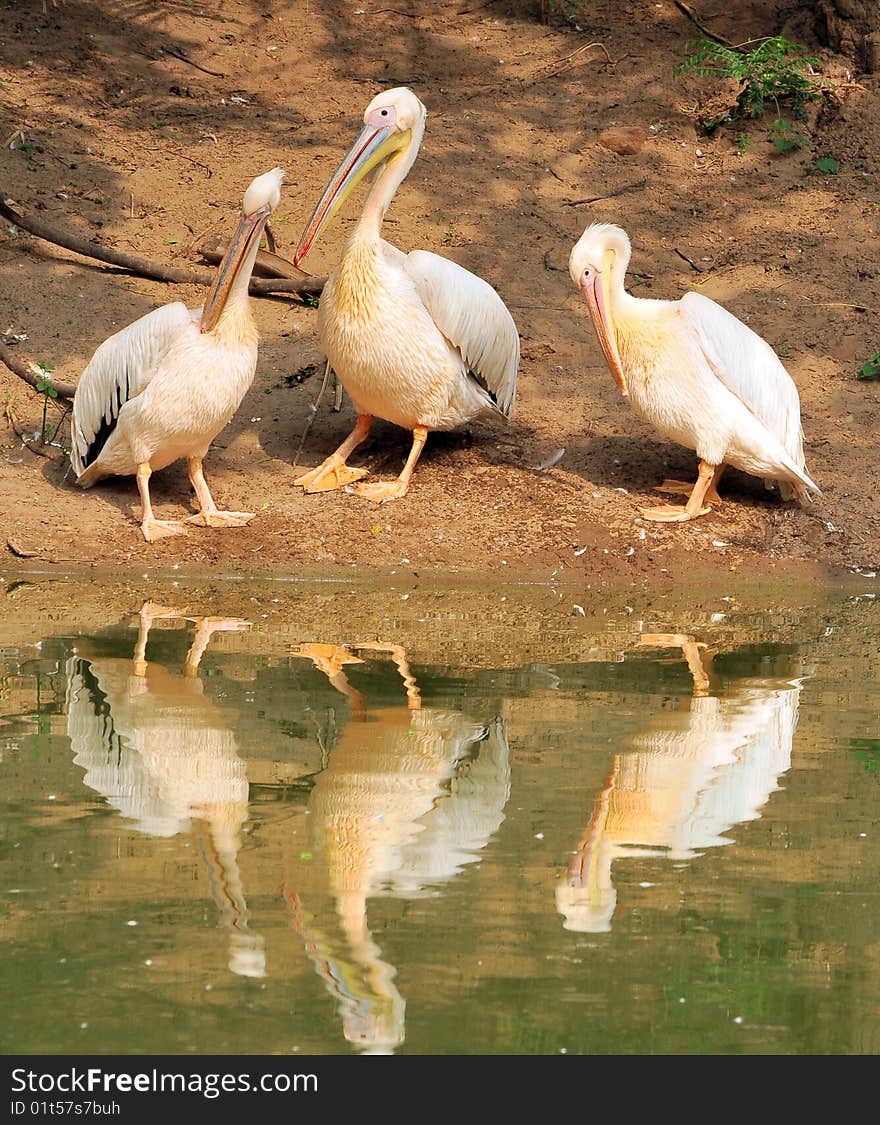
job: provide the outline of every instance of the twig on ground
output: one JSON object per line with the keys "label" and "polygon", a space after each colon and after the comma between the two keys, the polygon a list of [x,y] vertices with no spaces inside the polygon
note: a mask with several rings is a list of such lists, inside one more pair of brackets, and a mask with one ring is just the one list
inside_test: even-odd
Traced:
{"label": "twig on ground", "polygon": [[647,183],[647,178],[635,182],[624,185],[608,193],[588,198],[564,202],[563,206],[575,207],[583,205],[591,204],[595,202],[616,197],[627,192],[642,189]]}
{"label": "twig on ground", "polygon": [[548,249],[543,256],[543,260],[544,268],[549,271],[562,272],[566,272],[563,268],[553,265],[549,258],[550,252]]}
{"label": "twig on ground", "polygon": [[695,271],[700,273],[704,272],[703,268],[689,257],[677,248],[673,248],[675,253],[692,267]]}
{"label": "twig on ground", "polygon": [[211,76],[222,78],[226,77],[225,73],[216,72],[202,66],[177,49],[170,46],[162,46],[158,48],[160,54],[168,54],[199,70]]}
{"label": "twig on ground", "polygon": [[530,86],[574,68],[572,61],[575,57],[594,47],[599,47],[605,54],[609,65],[614,66],[616,62],[611,57],[606,47],[601,42],[591,42],[580,47],[569,55],[552,69],[536,76],[524,84]]}
{"label": "twig on ground", "polygon": [[309,404],[309,412],[300,442],[295,454],[292,464],[293,468],[297,467],[299,458],[312,425],[314,422],[322,398],[328,384],[331,368],[329,358],[326,362],[325,370],[320,389],[313,403]]}
{"label": "twig on ground", "polygon": [[460,15],[471,14],[491,6],[499,0],[484,0],[484,2],[473,7],[459,10],[457,14]]}
{"label": "twig on ground", "polygon": [[732,49],[737,49],[731,41],[723,36],[711,31],[698,17],[692,8],[681,0],[674,0],[676,6],[700,31],[704,36],[713,41]]}
{"label": "twig on ground", "polygon": [[[116,266],[143,277],[166,282],[209,286],[213,281],[213,274],[207,271],[186,269],[164,265],[139,256],[105,247],[64,231],[32,216],[23,214],[16,210],[11,199],[0,191],[0,214],[26,231],[49,242],[85,256]],[[327,278],[307,277],[301,279],[289,278],[250,279],[249,291],[255,295],[287,293],[301,295],[319,295]]]}

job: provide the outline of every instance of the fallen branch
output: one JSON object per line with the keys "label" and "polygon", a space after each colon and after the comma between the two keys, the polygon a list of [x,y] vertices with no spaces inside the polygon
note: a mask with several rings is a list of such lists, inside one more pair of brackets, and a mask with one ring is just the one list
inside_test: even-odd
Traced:
{"label": "fallen branch", "polygon": [[[299,279],[309,279],[309,275],[297,267],[290,261],[271,251],[259,251],[256,258],[254,268],[254,274],[268,278],[301,280]],[[208,262],[212,264],[217,264],[221,261],[226,249],[220,236],[216,236],[204,242],[198,249],[199,254]]]}
{"label": "fallen branch", "polygon": [[673,248],[675,253],[686,262],[697,272],[704,272],[703,268],[677,248]]}
{"label": "fallen branch", "polygon": [[644,187],[647,183],[647,177],[639,181],[624,185],[606,194],[578,200],[564,202],[563,206],[575,207],[613,198],[630,191],[638,190]]}
{"label": "fallen branch", "polygon": [[27,364],[18,359],[7,345],[0,340],[0,360],[14,373],[36,390],[40,390],[39,383],[52,385],[60,398],[72,399],[75,392],[75,386],[65,382],[57,380],[49,373],[41,371],[39,375],[32,371]]}
{"label": "fallen branch", "polygon": [[713,32],[702,23],[692,8],[681,0],[674,0],[676,6],[701,32],[707,38],[726,47],[736,49],[734,44],[729,40],[723,36]]}
{"label": "fallen branch", "polygon": [[[187,269],[160,264],[139,256],[105,247],[64,231],[35,217],[19,212],[5,193],[0,192],[0,214],[20,228],[40,238],[74,252],[124,269],[139,276],[165,282],[209,286],[215,276],[208,271]],[[300,279],[286,278],[251,279],[249,289],[253,295],[264,295],[276,293],[290,293],[302,296],[319,295],[327,278],[307,277]]]}

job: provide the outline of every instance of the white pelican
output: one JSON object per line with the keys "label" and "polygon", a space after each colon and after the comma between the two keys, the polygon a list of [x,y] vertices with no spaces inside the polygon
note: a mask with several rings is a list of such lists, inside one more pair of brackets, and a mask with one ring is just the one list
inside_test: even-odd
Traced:
{"label": "white pelican", "polygon": [[264,938],[249,929],[248,911],[238,858],[249,813],[249,787],[246,766],[239,753],[233,729],[235,713],[211,700],[197,669],[211,637],[218,631],[241,631],[250,627],[250,621],[209,617],[197,619],[192,645],[187,653],[183,677],[145,659],[151,625],[159,619],[184,618],[182,611],[147,602],[140,611],[138,636],[133,660],[90,654],[88,647],[79,646],[68,662],[67,727],[76,764],[85,771],[84,782],[131,822],[132,829],[160,838],[191,832],[198,838],[208,870],[210,888],[228,936],[229,969],[238,976],[265,976]]}
{"label": "white pelican", "polygon": [[631,749],[615,756],[610,777],[594,801],[592,813],[571,860],[566,877],[557,884],[556,899],[566,929],[584,932],[610,932],[617,896],[611,877],[614,860],[628,857],[664,857],[671,860],[691,860],[707,849],[731,844],[727,831],[739,824],[759,818],[771,794],[779,788],[779,778],[791,768],[792,743],[798,720],[801,679],[781,676],[745,678],[732,682],[721,695],[710,694],[710,680],[693,637],[683,634],[643,634],[639,647],[681,647],[693,676],[693,697],[686,712],[662,710],[631,743]]}
{"label": "white pelican", "polygon": [[[374,897],[417,898],[454,878],[466,866],[480,862],[482,852],[502,823],[510,789],[509,749],[503,716],[483,723],[455,710],[425,707],[402,646],[368,642],[346,646],[311,642],[294,648],[294,655],[307,657],[350,702],[350,717],[329,753],[326,766],[316,777],[309,799],[310,861],[292,868],[283,889],[295,926],[317,971],[338,1003],[346,1038],[368,1053],[388,1053],[405,1041],[405,1001],[395,984],[395,968],[384,960],[368,926],[368,900]],[[354,652],[388,652],[398,668],[406,691],[406,705],[370,707],[345,675],[344,666],[364,662]],[[310,911],[302,900],[330,893],[333,910]]]}
{"label": "white pelican", "polygon": [[323,194],[302,237],[293,261],[298,265],[318,235],[366,173],[380,165],[362,213],[323,292],[319,305],[318,335],[332,367],[352,399],[358,416],[354,430],[329,458],[296,480],[308,493],[341,488],[365,475],[366,470],[347,468],[346,458],[367,438],[374,415],[413,431],[413,446],[401,474],[395,481],[360,484],[354,492],[378,503],[404,496],[429,430],[449,430],[487,412],[509,416],[514,404],[520,341],[510,312],[490,285],[453,262],[427,251],[402,252],[381,238],[382,221],[396,191],[416,159],[424,131],[426,109],[412,91],[398,87],[375,96],[364,113],[364,127]]}
{"label": "white pelican", "polygon": [[635,409],[667,438],[695,450],[700,460],[698,479],[694,485],[668,480],[657,491],[682,492],[690,497],[685,505],[665,505],[641,510],[645,518],[661,521],[688,521],[711,510],[704,502],[720,502],[716,486],[727,464],[777,483],[785,500],[795,495],[802,505],[820,491],[805,470],[799,397],[795,384],[768,343],[713,300],[690,291],[677,301],[638,299],[625,292],[624,280],[632,249],[626,231],[610,224],[594,224],[586,229],[570,254],[570,275],[583,293],[608,366]]}
{"label": "white pelican", "polygon": [[[241,526],[253,518],[253,513],[219,511],[204,479],[202,463],[212,440],[229,421],[252,382],[257,361],[258,333],[249,308],[248,287],[262,232],[279,200],[283,171],[277,167],[253,180],[244,195],[242,216],[203,306],[190,311],[181,301],[159,307],[101,343],[80,378],[74,399],[71,460],[79,485],[86,489],[107,475],[136,475],[142,504],[142,530],[146,541],[184,532],[186,522],[210,527]],[[184,521],[165,521],[154,518],[149,491],[150,474],[186,456],[189,474],[201,510]]]}

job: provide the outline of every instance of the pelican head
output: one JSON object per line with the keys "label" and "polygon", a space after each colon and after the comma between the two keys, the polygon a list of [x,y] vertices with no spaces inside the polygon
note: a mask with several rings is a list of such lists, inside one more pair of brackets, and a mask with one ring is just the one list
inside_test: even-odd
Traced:
{"label": "pelican head", "polygon": [[569,262],[570,273],[574,282],[581,290],[586,301],[594,328],[609,367],[624,395],[628,393],[610,313],[612,280],[618,279],[621,288],[631,253],[631,242],[622,228],[609,224],[592,224],[585,231],[571,251]]}
{"label": "pelican head", "polygon": [[219,320],[233,286],[245,263],[249,263],[249,272],[252,268],[260,238],[270,216],[281,200],[281,185],[286,172],[277,167],[253,179],[244,195],[240,221],[217,272],[203,307],[200,327],[203,333],[212,331]]}
{"label": "pelican head", "polygon": [[416,95],[409,88],[399,87],[376,94],[365,110],[363,128],[327,186],[304,232],[294,257],[296,266],[304,258],[319,233],[330,221],[355,187],[369,171],[401,151],[407,153],[408,161],[400,174],[401,181],[414,160],[423,135],[427,111]]}

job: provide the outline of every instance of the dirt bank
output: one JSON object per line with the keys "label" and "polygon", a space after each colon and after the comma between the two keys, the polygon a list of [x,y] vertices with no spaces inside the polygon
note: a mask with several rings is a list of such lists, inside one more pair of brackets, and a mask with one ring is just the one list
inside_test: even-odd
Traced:
{"label": "dirt bank", "polygon": [[[16,0],[0,9],[0,100],[11,139],[0,150],[0,189],[44,218],[106,244],[185,265],[206,233],[228,231],[249,178],[278,163],[289,171],[277,229],[288,254],[328,177],[353,137],[367,100],[381,87],[411,84],[430,110],[424,150],[389,214],[387,236],[402,247],[440,251],[489,280],[507,301],[521,331],[523,352],[516,417],[505,430],[477,424],[466,432],[432,436],[407,498],[379,508],[347,494],[301,495],[292,465],[318,385],[314,309],[283,299],[254,301],[263,343],[254,386],[207,460],[207,473],[220,505],[259,513],[244,530],[206,531],[146,546],[139,534],[134,480],[113,481],[85,494],[71,486],[64,461],[31,453],[15,434],[40,430],[42,399],[4,369],[0,376],[6,414],[0,425],[0,544],[6,568],[173,567],[241,573],[340,569],[479,572],[642,583],[730,572],[808,577],[828,567],[875,569],[880,533],[876,424],[880,383],[857,382],[856,370],[880,346],[878,242],[880,183],[880,87],[876,78],[852,81],[843,60],[821,51],[823,71],[840,83],[840,104],[808,122],[806,147],[780,157],[763,122],[700,136],[696,119],[722,88],[672,75],[695,29],[672,2],[550,5],[552,23],[542,27],[535,4],[450,5],[408,4],[374,11],[340,3],[105,4],[69,1],[57,7]],[[650,489],[666,475],[695,476],[693,454],[663,442],[621,402],[565,268],[571,245],[590,220],[621,222],[634,239],[631,281],[639,296],[675,297],[692,287],[726,304],[777,348],[801,391],[809,468],[825,494],[808,513],[780,503],[755,480],[730,472],[721,509],[690,525],[640,525],[638,507],[661,499]],[[28,336],[16,348],[73,381],[104,337],[162,302],[201,300],[197,287],[160,285],[84,261],[3,225],[0,234],[1,329]],[[351,428],[353,411],[330,412],[328,395],[299,457],[301,466],[317,464]],[[356,460],[382,476],[397,474],[409,435],[380,423]],[[191,504],[185,469],[178,465],[153,478],[157,515],[171,519]],[[349,205],[307,262],[317,274],[329,269],[357,208]],[[740,39],[773,31],[756,16],[747,25],[717,16],[712,27]],[[604,130],[635,129],[639,151],[624,155],[599,142]],[[822,155],[837,161],[836,175],[814,171]],[[567,204],[639,185],[588,205]],[[562,449],[566,452],[551,469],[536,469]]]}

